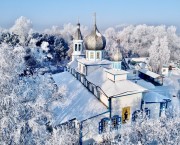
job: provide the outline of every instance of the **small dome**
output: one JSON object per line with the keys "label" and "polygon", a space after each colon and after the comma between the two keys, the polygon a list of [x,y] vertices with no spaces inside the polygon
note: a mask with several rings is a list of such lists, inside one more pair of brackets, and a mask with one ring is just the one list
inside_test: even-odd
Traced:
{"label": "small dome", "polygon": [[94,26],[94,30],[89,34],[91,35],[86,36],[85,41],[86,50],[104,50],[105,46],[106,46],[106,42],[105,38],[98,30],[96,24]]}
{"label": "small dome", "polygon": [[80,29],[80,23],[77,24],[77,29],[75,33],[74,39],[77,40],[83,40],[83,39]]}
{"label": "small dome", "polygon": [[122,59],[122,55],[119,49],[117,47],[117,51],[115,52],[114,53],[114,54],[111,59],[113,61],[121,61]]}

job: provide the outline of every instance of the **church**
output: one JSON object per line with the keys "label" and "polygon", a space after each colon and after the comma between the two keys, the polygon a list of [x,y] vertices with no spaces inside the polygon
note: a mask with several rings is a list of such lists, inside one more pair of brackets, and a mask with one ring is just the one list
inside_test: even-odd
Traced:
{"label": "church", "polygon": [[[67,91],[66,96],[68,101],[61,107],[57,108],[58,115],[54,122],[54,126],[61,124],[65,124],[68,122],[74,123],[74,126],[80,126],[81,134],[81,141],[88,140],[93,137],[93,140],[99,140],[98,136],[102,134],[108,130],[116,130],[120,129],[121,125],[135,121],[138,113],[143,112],[144,117],[153,118],[161,116],[168,105],[169,99],[162,95],[151,92],[146,88],[137,84],[127,78],[129,73],[127,70],[122,70],[122,65],[123,57],[119,49],[116,49],[116,53],[112,57],[110,60],[105,59],[104,54],[105,56],[106,39],[100,32],[97,27],[95,17],[93,28],[90,34],[84,38],[81,33],[80,27],[80,23],[77,24],[77,28],[76,32],[74,36],[73,45],[72,61],[68,63],[65,71],[61,73],[55,74],[52,76],[57,86],[67,85],[66,86]],[[93,123],[93,127],[94,133],[92,136],[85,131],[88,126],[86,126],[86,122],[89,122]],[[154,109],[154,105],[156,106],[156,110]]]}

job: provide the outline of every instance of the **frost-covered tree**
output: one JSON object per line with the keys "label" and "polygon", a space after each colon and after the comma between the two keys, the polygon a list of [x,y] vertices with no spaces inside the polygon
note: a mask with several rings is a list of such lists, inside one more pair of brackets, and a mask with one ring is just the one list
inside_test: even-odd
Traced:
{"label": "frost-covered tree", "polygon": [[38,73],[31,75],[27,74],[23,75],[26,68],[26,64],[24,60],[25,50],[21,47],[14,47],[14,48],[4,44],[2,44],[0,48],[1,59],[0,68],[0,86],[1,90],[0,99],[0,110],[1,108],[0,117],[0,130],[1,128],[0,136],[0,140],[2,145],[11,144],[23,144],[21,145],[30,144],[36,144],[36,142],[40,142],[46,139],[49,133],[45,129],[46,123],[52,120],[52,114],[48,110],[48,101],[53,95],[57,91],[53,81],[49,75],[39,75]]}
{"label": "frost-covered tree", "polygon": [[19,36],[20,42],[22,44],[24,44],[30,32],[32,32],[32,22],[28,19],[25,17],[21,16],[21,17],[17,19],[14,25],[10,28],[10,32],[15,34]]}
{"label": "frost-covered tree", "polygon": [[47,138],[45,145],[66,145],[79,144],[79,130],[77,129],[69,129],[62,127],[58,127],[60,128],[53,129],[52,135]]}
{"label": "frost-covered tree", "polygon": [[121,47],[125,53],[124,52],[124,57],[140,57],[138,56],[148,57],[149,55],[149,50],[152,44],[158,36],[159,39],[163,39],[165,36],[167,39],[168,44],[168,48],[171,52],[170,55],[170,59],[173,60],[178,60],[178,55],[180,51],[180,47],[179,45],[180,39],[176,31],[176,27],[173,26],[167,27],[163,25],[157,26],[150,26],[143,24],[144,25],[139,25],[135,26],[131,25],[124,27],[122,28],[124,29],[119,29],[115,27],[111,27],[107,29],[106,28],[105,35],[107,42],[106,48],[107,52],[111,51],[113,48],[112,44],[115,43],[115,38],[119,42]]}
{"label": "frost-covered tree", "polygon": [[170,50],[168,48],[168,44],[167,37],[162,38],[158,38],[158,36],[152,44],[149,50],[150,62],[150,64],[154,72],[160,73],[162,66],[168,63],[170,58]]}

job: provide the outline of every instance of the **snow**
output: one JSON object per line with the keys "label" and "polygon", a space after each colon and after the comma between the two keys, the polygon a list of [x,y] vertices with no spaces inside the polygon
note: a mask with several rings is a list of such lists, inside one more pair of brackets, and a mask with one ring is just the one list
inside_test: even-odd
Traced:
{"label": "snow", "polygon": [[43,41],[41,45],[41,48],[46,52],[50,51],[49,50],[48,45],[49,47],[49,43],[45,41]]}
{"label": "snow", "polygon": [[106,74],[105,70],[107,69],[101,67],[100,68],[96,70],[87,76],[87,80],[93,83],[97,86],[98,86],[104,91],[106,95],[110,97],[111,96],[117,95],[119,94],[126,95],[124,94],[136,93],[143,92],[147,90],[147,89],[144,88],[128,80],[118,81],[114,82],[106,78]]}
{"label": "snow", "polygon": [[155,79],[162,76],[160,76],[160,75],[148,70],[144,69],[140,69],[139,72],[143,73]]}
{"label": "snow", "polygon": [[145,62],[146,63],[147,62],[149,58],[147,57],[140,57],[138,58],[131,58],[131,61],[140,62]]}
{"label": "snow", "polygon": [[119,75],[128,74],[129,72],[122,70],[108,69],[105,71],[115,75]]}
{"label": "snow", "polygon": [[79,62],[86,65],[106,65],[107,64],[108,65],[112,63],[111,61],[104,59],[102,60],[90,61],[84,58],[80,58],[82,59],[77,59],[78,61]]}
{"label": "snow", "polygon": [[100,34],[97,30],[96,32],[96,35],[99,37],[103,36],[101,34],[101,32]]}
{"label": "snow", "polygon": [[106,111],[107,111],[107,108],[92,94],[74,77],[68,72],[64,72],[62,73],[56,74],[52,76],[55,81],[55,82],[59,87],[66,84],[67,86],[67,95],[66,93],[67,101],[62,105],[64,106],[53,106],[54,108],[54,114],[56,114],[54,125],[60,124],[72,119],[76,118],[79,121],[81,121],[90,117],[97,115]]}
{"label": "snow", "polygon": [[69,68],[70,67],[76,69],[78,66],[78,62],[75,60],[68,63]]}
{"label": "snow", "polygon": [[101,84],[100,88],[101,86],[101,88],[105,93],[107,95],[110,97],[111,96],[115,96],[120,94],[125,95],[136,93],[138,93],[143,92],[148,90],[128,80],[125,80],[113,82],[109,80],[108,80],[102,84]]}
{"label": "snow", "polygon": [[105,71],[106,69],[102,67],[100,67],[91,73],[86,77],[88,81],[89,80],[91,82],[92,82],[97,86],[99,86],[105,82],[107,78],[106,77],[106,72]]}
{"label": "snow", "polygon": [[147,103],[156,103],[165,102],[165,100],[170,100],[170,98],[162,95],[155,92],[149,92],[145,93],[145,95],[143,96],[143,100]]}
{"label": "snow", "polygon": [[142,79],[138,80],[136,80],[134,81],[135,84],[135,81],[136,81],[137,84],[147,89],[151,89],[149,90],[154,89],[155,89],[155,86],[153,84]]}

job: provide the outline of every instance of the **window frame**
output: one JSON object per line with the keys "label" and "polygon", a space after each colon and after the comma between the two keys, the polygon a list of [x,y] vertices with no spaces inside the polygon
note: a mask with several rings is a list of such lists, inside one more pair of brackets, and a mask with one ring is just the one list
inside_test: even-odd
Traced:
{"label": "window frame", "polygon": [[90,54],[90,59],[94,59],[94,52],[89,52]]}
{"label": "window frame", "polygon": [[78,48],[80,52],[81,50],[81,44],[78,44]]}
{"label": "window frame", "polygon": [[75,44],[75,51],[77,51],[77,44]]}
{"label": "window frame", "polygon": [[96,52],[96,59],[100,59],[100,52]]}

